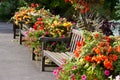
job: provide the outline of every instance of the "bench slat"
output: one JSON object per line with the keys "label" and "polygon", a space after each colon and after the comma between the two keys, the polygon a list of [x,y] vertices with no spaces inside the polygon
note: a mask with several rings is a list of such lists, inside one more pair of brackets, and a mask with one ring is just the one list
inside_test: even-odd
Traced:
{"label": "bench slat", "polygon": [[48,51],[44,51],[44,54],[48,57],[59,66],[63,63],[59,56],[55,54],[59,54],[57,53],[56,53]]}

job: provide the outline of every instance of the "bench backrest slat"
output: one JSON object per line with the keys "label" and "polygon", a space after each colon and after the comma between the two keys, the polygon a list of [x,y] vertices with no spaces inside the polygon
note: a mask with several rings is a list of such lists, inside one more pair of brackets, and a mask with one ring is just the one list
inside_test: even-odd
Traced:
{"label": "bench backrest slat", "polygon": [[77,42],[82,40],[82,32],[78,30],[73,29],[72,32],[72,34],[70,44],[70,52],[73,52],[74,49],[75,51],[76,45]]}

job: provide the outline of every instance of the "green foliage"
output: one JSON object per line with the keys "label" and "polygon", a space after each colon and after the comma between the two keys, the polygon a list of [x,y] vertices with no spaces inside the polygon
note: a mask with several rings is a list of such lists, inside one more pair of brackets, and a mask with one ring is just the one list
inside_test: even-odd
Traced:
{"label": "green foliage", "polygon": [[[67,3],[64,2],[64,0],[46,0],[42,1],[44,0],[39,0],[40,5],[44,7],[46,8],[44,9],[50,9],[50,11],[54,14],[60,14],[62,16],[68,16],[70,15],[74,12],[70,11],[71,9],[72,11],[71,5]],[[66,14],[70,14],[68,15],[64,15]],[[67,11],[69,10],[70,12]],[[66,13],[66,12],[67,12],[68,13]]]}
{"label": "green foliage", "polygon": [[12,15],[13,17],[13,15],[17,9],[19,7],[26,6],[28,4],[23,0],[5,0],[7,1],[1,2],[0,9],[0,19],[5,20],[9,20]]}
{"label": "green foliage", "polygon": [[117,3],[116,7],[115,5],[116,12],[115,13],[118,19],[120,18],[120,3]]}
{"label": "green foliage", "polygon": [[105,0],[103,5],[103,9],[106,10],[107,10],[108,14],[110,17],[110,18],[114,19],[112,18],[115,18],[115,8],[113,7],[115,7],[117,2],[119,2],[119,0]]}
{"label": "green foliage", "polygon": [[116,74],[120,74],[120,55],[118,55],[118,60],[114,63],[115,67],[115,72]]}

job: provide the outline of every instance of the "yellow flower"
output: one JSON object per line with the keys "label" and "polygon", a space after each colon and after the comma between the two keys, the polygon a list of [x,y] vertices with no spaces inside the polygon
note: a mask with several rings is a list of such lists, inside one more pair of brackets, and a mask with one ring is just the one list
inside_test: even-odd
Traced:
{"label": "yellow flower", "polygon": [[72,26],[72,23],[70,22],[66,22],[62,24],[64,25],[62,26],[68,27]]}
{"label": "yellow flower", "polygon": [[59,25],[59,22],[55,20],[53,23],[56,27],[57,26]]}
{"label": "yellow flower", "polygon": [[63,23],[63,26],[67,26],[67,23]]}

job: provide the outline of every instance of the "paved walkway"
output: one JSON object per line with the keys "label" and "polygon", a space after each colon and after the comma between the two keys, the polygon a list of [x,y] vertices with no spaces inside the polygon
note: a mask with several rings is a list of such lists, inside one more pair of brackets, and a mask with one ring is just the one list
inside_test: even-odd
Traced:
{"label": "paved walkway", "polygon": [[25,46],[19,45],[20,44],[16,41],[13,41],[13,37],[12,24],[4,23],[0,22],[0,80],[55,80],[53,76],[52,72],[41,72],[40,67],[40,62],[36,62],[31,60],[31,56],[30,52]]}

